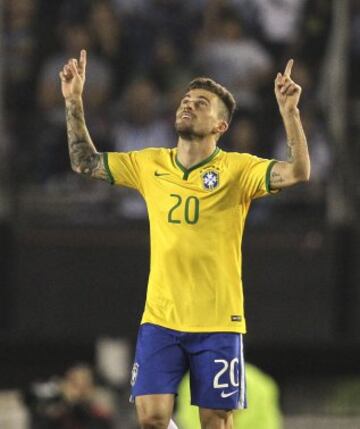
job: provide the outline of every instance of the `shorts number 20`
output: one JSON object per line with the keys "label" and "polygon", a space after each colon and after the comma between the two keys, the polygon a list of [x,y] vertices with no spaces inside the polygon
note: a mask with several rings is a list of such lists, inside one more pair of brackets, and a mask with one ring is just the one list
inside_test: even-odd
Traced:
{"label": "shorts number 20", "polygon": [[215,359],[214,362],[222,365],[222,367],[217,373],[214,378],[213,383],[213,387],[217,389],[229,387],[229,383],[221,382],[220,378],[229,370],[229,376],[230,384],[234,387],[239,387],[239,373],[238,369],[239,363],[239,358],[234,358],[229,362],[223,359]]}

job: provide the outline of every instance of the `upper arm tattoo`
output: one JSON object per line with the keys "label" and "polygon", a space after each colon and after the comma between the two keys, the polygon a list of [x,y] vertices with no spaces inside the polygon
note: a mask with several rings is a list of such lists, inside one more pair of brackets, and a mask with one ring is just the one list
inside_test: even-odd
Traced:
{"label": "upper arm tattoo", "polygon": [[275,185],[279,185],[283,183],[284,181],[284,179],[282,175],[279,171],[278,172],[275,166],[274,166],[270,174],[270,188],[274,186]]}
{"label": "upper arm tattoo", "polygon": [[289,161],[277,161],[274,165],[270,173],[270,189],[280,189],[291,186],[297,183],[293,173],[293,164]]}
{"label": "upper arm tattoo", "polygon": [[294,144],[295,144],[293,140],[287,140],[287,161],[279,161],[275,163],[271,171],[270,176],[270,189],[277,189],[288,186],[294,183],[289,179],[289,172],[288,174],[289,164],[294,163]]}
{"label": "upper arm tattoo", "polygon": [[84,113],[81,100],[66,100],[66,117],[68,141],[69,152],[71,163],[73,170],[79,173],[103,180],[107,180],[108,178],[105,168],[103,154],[97,152],[91,140],[91,138],[85,124]]}

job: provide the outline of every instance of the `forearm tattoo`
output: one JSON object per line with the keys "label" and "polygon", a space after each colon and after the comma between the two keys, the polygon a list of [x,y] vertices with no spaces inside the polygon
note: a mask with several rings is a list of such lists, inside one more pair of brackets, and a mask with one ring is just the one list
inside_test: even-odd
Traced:
{"label": "forearm tattoo", "polygon": [[293,154],[294,141],[290,140],[287,142],[288,150],[288,162],[292,163],[294,160],[294,152]]}
{"label": "forearm tattoo", "polygon": [[72,168],[77,172],[90,176],[106,180],[106,175],[103,163],[103,156],[97,152],[92,142],[85,124],[84,113],[82,103],[80,100],[66,100],[66,115],[67,131],[69,152]]}

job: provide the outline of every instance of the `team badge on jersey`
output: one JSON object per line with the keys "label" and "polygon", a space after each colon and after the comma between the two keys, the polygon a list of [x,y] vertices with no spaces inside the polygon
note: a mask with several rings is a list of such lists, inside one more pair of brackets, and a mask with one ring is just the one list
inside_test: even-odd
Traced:
{"label": "team badge on jersey", "polygon": [[202,182],[204,189],[211,191],[215,189],[219,186],[219,173],[215,170],[206,170],[205,172],[201,174]]}

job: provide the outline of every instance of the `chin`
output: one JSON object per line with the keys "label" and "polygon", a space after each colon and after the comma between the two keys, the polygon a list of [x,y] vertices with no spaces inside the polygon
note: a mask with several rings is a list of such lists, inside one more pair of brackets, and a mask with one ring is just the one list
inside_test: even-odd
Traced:
{"label": "chin", "polygon": [[194,134],[194,132],[193,128],[190,124],[186,124],[182,122],[176,122],[175,125],[175,129],[178,135],[182,137],[187,136]]}
{"label": "chin", "polygon": [[200,134],[196,132],[191,124],[186,124],[182,122],[177,122],[179,123],[175,123],[175,128],[178,135],[182,138],[186,140],[192,140],[203,137],[203,134]]}

